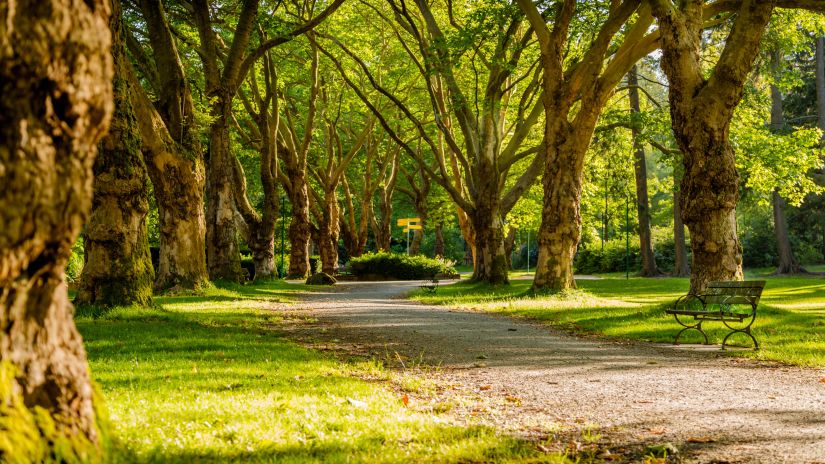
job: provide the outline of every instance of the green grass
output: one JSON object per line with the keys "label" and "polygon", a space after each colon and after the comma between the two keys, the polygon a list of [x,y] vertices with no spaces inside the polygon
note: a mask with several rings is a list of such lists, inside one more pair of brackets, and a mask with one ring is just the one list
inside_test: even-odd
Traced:
{"label": "green grass", "polygon": [[93,377],[101,387],[111,419],[114,438],[114,462],[433,462],[560,462],[562,458],[537,452],[535,445],[499,435],[491,428],[451,426],[436,415],[405,408],[388,380],[393,375],[376,362],[361,361],[343,362],[301,347],[285,339],[278,329],[290,319],[288,308],[274,309],[274,303],[295,299],[304,286],[276,283],[252,286],[223,286],[208,291],[205,295],[157,298],[155,309],[119,308],[103,313],[80,309],[76,320],[86,344]]}
{"label": "green grass", "polygon": [[[680,328],[671,316],[666,315],[663,310],[690,287],[688,279],[670,278],[645,279],[632,277],[627,281],[622,277],[608,276],[600,280],[578,280],[578,290],[564,294],[541,296],[529,296],[530,281],[511,281],[511,285],[494,287],[466,282],[440,287],[437,294],[414,293],[411,297],[424,303],[446,305],[529,318],[583,332],[618,338],[657,342],[671,342]],[[747,273],[747,278],[768,280],[759,308],[753,331],[762,346],[759,351],[733,352],[738,356],[746,356],[804,366],[825,367],[825,279],[817,276],[787,277],[771,277],[766,275],[770,270],[755,270]],[[720,344],[727,332],[722,324],[710,322],[704,325],[711,343]],[[697,331],[688,331],[680,342],[695,343],[702,341]],[[744,336],[736,334],[729,342],[745,344],[751,341]]]}

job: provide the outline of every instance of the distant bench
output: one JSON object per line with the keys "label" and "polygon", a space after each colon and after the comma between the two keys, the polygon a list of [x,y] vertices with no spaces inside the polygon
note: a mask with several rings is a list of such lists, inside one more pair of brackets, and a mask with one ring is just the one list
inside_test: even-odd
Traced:
{"label": "distant bench", "polygon": [[678,323],[684,327],[676,336],[673,344],[678,344],[680,336],[686,331],[693,329],[698,330],[703,336],[707,345],[708,338],[702,327],[704,321],[721,321],[731,332],[726,335],[721,346],[724,351],[727,340],[734,334],[743,333],[750,337],[754,344],[754,349],[759,349],[759,344],[751,332],[751,327],[756,317],[757,307],[766,281],[731,281],[729,282],[710,282],[702,294],[688,294],[677,299],[672,308],[666,310],[666,314],[672,314]]}

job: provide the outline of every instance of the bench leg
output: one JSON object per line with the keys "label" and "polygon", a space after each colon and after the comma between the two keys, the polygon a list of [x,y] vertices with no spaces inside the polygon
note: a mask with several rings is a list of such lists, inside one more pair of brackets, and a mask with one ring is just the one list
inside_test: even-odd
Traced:
{"label": "bench leg", "polygon": [[749,327],[741,330],[734,330],[727,334],[723,341],[721,350],[725,350],[726,342],[731,335],[738,333],[743,333],[750,337],[754,344],[754,350],[759,350],[759,345],[757,341],[751,332]]}
{"label": "bench leg", "polygon": [[686,324],[679,319],[678,315],[674,315],[677,322],[684,327],[676,336],[674,341],[674,345],[678,345],[678,341],[681,335],[685,332],[692,329],[699,331],[703,336],[705,341],[704,343],[705,345],[709,344],[708,338],[706,334],[702,329],[702,323],[701,319],[698,323],[692,325]]}

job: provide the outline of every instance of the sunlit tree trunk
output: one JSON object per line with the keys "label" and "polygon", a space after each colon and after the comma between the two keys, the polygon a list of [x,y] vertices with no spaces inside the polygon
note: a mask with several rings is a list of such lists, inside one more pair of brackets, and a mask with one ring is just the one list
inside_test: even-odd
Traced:
{"label": "sunlit tree trunk", "polygon": [[761,37],[773,11],[774,2],[743,2],[737,11],[732,29],[711,77],[705,79],[706,71],[702,63],[703,1],[689,1],[674,7],[669,1],[657,0],[654,7],[661,33],[662,67],[668,77],[672,127],[677,142],[683,153],[684,175],[680,189],[682,216],[690,232],[693,257],[691,292],[702,292],[709,281],[743,279],[741,246],[738,238],[735,209],[738,199],[739,177],[736,170],[734,152],[729,140],[729,125],[735,108],[741,98],[745,82],[755,59]]}
{"label": "sunlit tree trunk", "polygon": [[94,167],[94,190],[91,215],[84,234],[85,261],[78,288],[75,304],[110,306],[148,305],[151,301],[154,272],[149,251],[147,225],[149,180],[140,150],[141,144],[135,116],[130,99],[132,90],[127,71],[128,63],[121,32],[121,14],[119,0],[112,3],[112,48],[115,72],[114,87],[115,110],[108,135],[102,140]]}
{"label": "sunlit tree trunk", "polygon": [[89,215],[92,197],[93,167],[97,143],[106,132],[113,109],[110,4],[99,0],[11,0],[0,2],[0,348],[0,459],[9,462],[78,462],[102,460],[102,434],[82,341],[73,321],[73,307],[69,301],[64,270],[73,245]]}

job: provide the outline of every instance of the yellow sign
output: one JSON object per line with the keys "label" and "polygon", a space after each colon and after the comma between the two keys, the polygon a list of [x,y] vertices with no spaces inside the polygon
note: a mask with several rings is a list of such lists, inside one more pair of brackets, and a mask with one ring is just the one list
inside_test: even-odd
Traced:
{"label": "yellow sign", "polygon": [[397,220],[397,225],[400,226],[405,226],[412,223],[420,223],[421,221],[420,217],[415,217],[411,218],[402,218]]}
{"label": "yellow sign", "polygon": [[405,227],[404,232],[406,232],[410,230],[422,230],[422,226],[419,224],[410,224]]}

